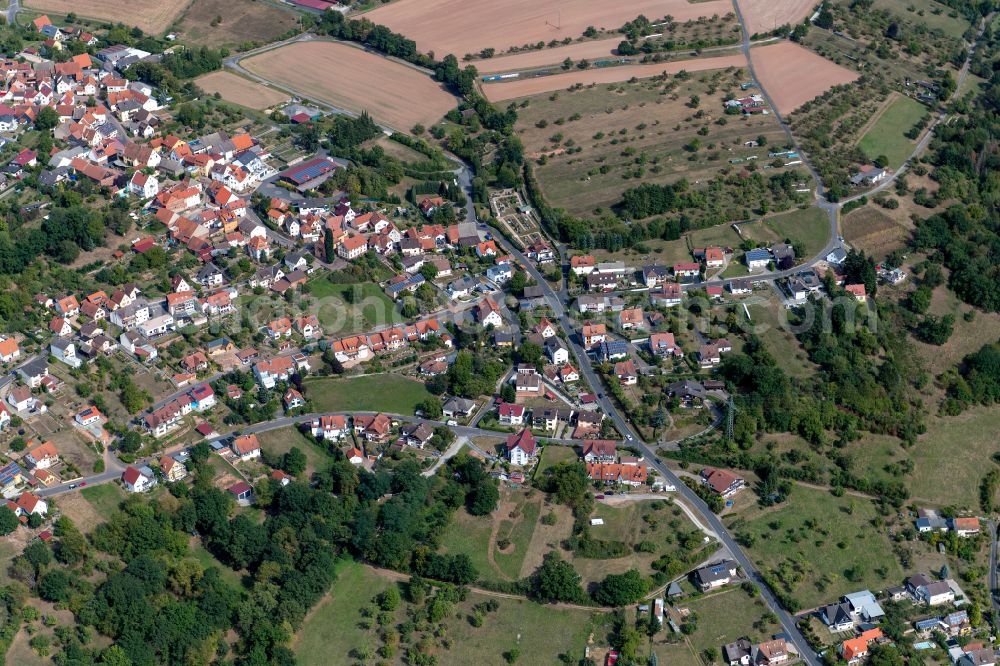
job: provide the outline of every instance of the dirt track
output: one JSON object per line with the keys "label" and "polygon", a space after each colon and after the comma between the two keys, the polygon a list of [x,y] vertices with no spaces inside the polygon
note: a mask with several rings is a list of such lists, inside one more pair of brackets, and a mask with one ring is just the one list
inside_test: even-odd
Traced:
{"label": "dirt track", "polygon": [[575,84],[589,85],[593,83],[600,84],[626,81],[632,78],[648,78],[665,73],[672,74],[682,71],[692,72],[745,66],[745,61],[742,55],[735,55],[709,58],[640,65],[629,65],[599,69],[575,70],[560,74],[484,85],[484,92],[490,101],[500,101],[528,96],[567,88]]}

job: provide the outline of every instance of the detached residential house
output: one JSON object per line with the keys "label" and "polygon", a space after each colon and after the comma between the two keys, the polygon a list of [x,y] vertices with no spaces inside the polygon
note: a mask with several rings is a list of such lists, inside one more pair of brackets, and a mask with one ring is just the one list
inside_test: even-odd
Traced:
{"label": "detached residential house", "polygon": [[723,647],[723,657],[725,662],[732,666],[750,666],[753,646],[747,638],[742,638]]}
{"label": "detached residential house", "polygon": [[7,338],[0,340],[0,362],[7,363],[20,358],[21,352],[17,341],[12,338]]}
{"label": "detached residential house", "polygon": [[612,440],[584,440],[582,450],[583,460],[587,463],[613,463],[617,460],[616,441]]}
{"label": "detached residential house", "polygon": [[881,629],[877,628],[873,628],[865,631],[853,638],[845,640],[840,647],[840,654],[849,665],[853,666],[862,662],[866,659],[869,653],[871,645],[882,639],[883,635]]}
{"label": "detached residential house", "polygon": [[738,566],[736,562],[732,560],[724,560],[700,568],[695,570],[692,574],[693,581],[703,592],[720,587],[732,582],[737,578],[738,570]]}
{"label": "detached residential house", "polygon": [[58,360],[73,368],[78,368],[82,365],[82,361],[77,357],[75,344],[72,340],[65,338],[55,338],[50,343],[50,350],[52,355]]}
{"label": "detached residential house", "polygon": [[150,474],[148,475],[133,466],[129,466],[122,475],[122,480],[126,490],[129,492],[144,492],[150,489],[155,483],[154,477]]}
{"label": "detached residential house", "polygon": [[323,416],[313,419],[310,426],[313,436],[318,439],[339,441],[345,437],[348,431],[346,421],[346,417],[341,415],[331,415],[327,416]]}
{"label": "detached residential house", "polygon": [[786,641],[782,638],[778,638],[772,640],[763,642],[756,646],[753,661],[757,666],[773,666],[784,663],[790,658]]}
{"label": "detached residential house", "polygon": [[851,614],[849,604],[845,603],[839,603],[826,606],[821,608],[818,614],[820,619],[827,627],[831,633],[837,633],[853,629],[854,625],[854,619]]}
{"label": "detached residential house", "polygon": [[502,425],[511,426],[520,426],[524,424],[525,406],[511,403],[501,403],[498,407],[498,420]]}
{"label": "detached residential house", "polygon": [[30,469],[48,469],[59,461],[59,455],[55,445],[51,442],[45,442],[35,447],[27,452],[24,457],[24,461]]}
{"label": "detached residential house", "polygon": [[478,304],[475,311],[477,321],[483,326],[491,326],[498,327],[502,326],[503,322],[499,307],[492,298],[487,297]]}
{"label": "detached residential house", "polygon": [[745,480],[741,477],[726,470],[722,470],[709,467],[705,467],[701,472],[702,482],[724,498],[729,498],[735,495],[746,486]]}
{"label": "detached residential house", "polygon": [[949,584],[944,581],[934,581],[925,574],[920,573],[910,577],[906,581],[906,588],[916,600],[929,606],[935,606],[954,602],[955,595]]}
{"label": "detached residential house", "polygon": [[261,450],[259,442],[255,434],[250,434],[237,437],[232,441],[231,446],[232,451],[243,461],[259,458],[261,454]]}
{"label": "detached residential house", "polygon": [[186,466],[180,462],[169,456],[164,456],[159,460],[160,469],[165,478],[168,482],[175,482],[186,478],[187,474]]}
{"label": "detached residential house", "polygon": [[506,453],[511,464],[518,466],[525,466],[537,456],[537,444],[533,435],[530,430],[524,429],[520,433],[508,435],[506,442]]}

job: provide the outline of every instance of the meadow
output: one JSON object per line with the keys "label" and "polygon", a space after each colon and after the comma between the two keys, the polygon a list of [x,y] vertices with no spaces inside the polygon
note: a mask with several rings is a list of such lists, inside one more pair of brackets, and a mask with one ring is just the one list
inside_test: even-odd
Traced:
{"label": "meadow", "polygon": [[307,397],[312,400],[319,412],[331,412],[380,411],[411,416],[419,403],[431,396],[423,383],[400,375],[390,374],[381,374],[343,378],[309,378],[304,383]]}

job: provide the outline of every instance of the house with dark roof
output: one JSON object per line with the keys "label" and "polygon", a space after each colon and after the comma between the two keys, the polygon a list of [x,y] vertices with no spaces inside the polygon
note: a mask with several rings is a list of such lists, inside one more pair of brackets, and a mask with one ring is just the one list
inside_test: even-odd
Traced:
{"label": "house with dark roof", "polygon": [[694,570],[691,575],[692,582],[699,587],[702,591],[706,591],[721,587],[734,581],[738,575],[738,566],[735,561],[726,559]]}

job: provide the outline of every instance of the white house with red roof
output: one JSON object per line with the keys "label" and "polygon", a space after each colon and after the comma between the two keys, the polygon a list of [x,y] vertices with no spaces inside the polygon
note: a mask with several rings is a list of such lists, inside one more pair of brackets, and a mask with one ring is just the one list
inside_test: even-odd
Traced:
{"label": "white house with red roof", "polygon": [[537,456],[537,444],[533,435],[530,430],[525,429],[518,433],[509,435],[506,441],[506,450],[509,461],[514,465],[521,466],[525,466]]}
{"label": "white house with red roof", "polygon": [[498,419],[501,424],[512,426],[519,426],[524,424],[525,406],[511,403],[501,403],[498,407]]}
{"label": "white house with red roof", "polygon": [[348,432],[346,420],[346,417],[342,415],[324,415],[313,419],[310,428],[312,433],[315,438],[325,440],[334,440],[338,441],[344,438]]}
{"label": "white house with red roof", "polygon": [[247,461],[261,456],[261,448],[257,437],[254,433],[237,437],[233,440],[231,447],[232,451],[243,461]]}
{"label": "white house with red roof", "polygon": [[129,492],[147,492],[154,484],[154,480],[151,475],[148,475],[133,466],[128,466],[122,475],[122,479],[125,489]]}
{"label": "white house with red roof", "polygon": [[159,184],[155,176],[146,174],[142,172],[136,172],[129,181],[127,189],[132,194],[144,200],[151,199],[159,193]]}
{"label": "white house with red roof", "polygon": [[21,494],[16,503],[16,508],[15,513],[18,515],[26,515],[37,514],[41,516],[45,516],[48,509],[47,503],[41,498],[29,492],[26,492]]}

